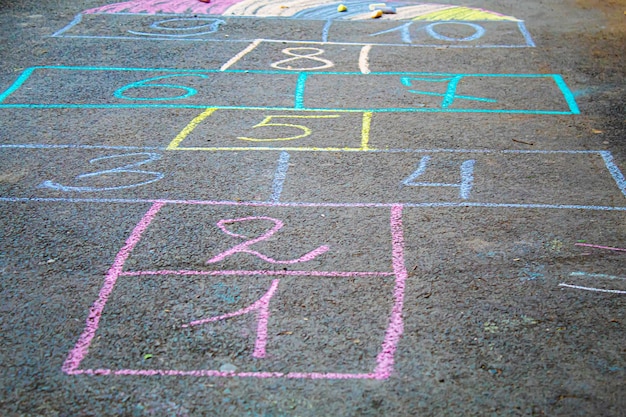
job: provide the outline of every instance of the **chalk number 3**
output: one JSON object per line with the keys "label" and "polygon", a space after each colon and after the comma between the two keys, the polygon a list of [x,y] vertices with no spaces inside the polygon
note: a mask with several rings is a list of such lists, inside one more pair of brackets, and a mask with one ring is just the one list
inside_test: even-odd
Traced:
{"label": "chalk number 3", "polygon": [[81,180],[103,176],[131,174],[137,174],[149,177],[147,180],[129,184],[103,187],[73,186],[65,185],[48,180],[40,184],[38,188],[45,188],[67,192],[92,192],[107,191],[131,188],[146,185],[164,178],[164,174],[159,172],[141,170],[136,168],[146,164],[160,159],[162,155],[154,153],[132,153],[130,154],[124,154],[104,156],[92,159],[88,162],[91,164],[101,161],[116,159],[131,158],[141,156],[145,157],[142,160],[111,169],[78,175],[75,180]]}

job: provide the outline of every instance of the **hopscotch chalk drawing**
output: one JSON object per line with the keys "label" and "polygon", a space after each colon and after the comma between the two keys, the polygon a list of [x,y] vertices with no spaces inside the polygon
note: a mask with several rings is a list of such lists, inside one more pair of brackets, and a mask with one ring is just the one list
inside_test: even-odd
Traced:
{"label": "hopscotch chalk drawing", "polygon": [[[289,26],[289,21],[298,21],[299,42],[331,42],[383,45],[407,45],[427,47],[436,46],[497,48],[534,47],[534,43],[522,20],[495,12],[471,7],[426,3],[411,1],[389,1],[386,6],[395,13],[386,14],[374,22],[367,2],[352,0],[342,3],[348,7],[344,12],[337,12],[338,2],[314,0],[290,0],[282,2],[251,0],[232,0],[203,3],[195,0],[166,1],[162,0],[135,0],[89,9],[76,16],[72,22],[51,36],[58,37],[106,38],[113,39],[154,39],[188,41],[251,41],[255,39],[284,42],[295,41],[288,39],[277,39],[268,35],[275,26],[271,19],[281,19],[281,24]],[[230,30],[231,24],[248,29],[243,32]],[[113,16],[119,24],[107,26],[106,21]],[[265,18],[252,24],[249,18]],[[364,20],[370,21],[368,25],[354,25]]]}
{"label": "hopscotch chalk drawing", "polygon": [[[99,295],[91,308],[83,333],[63,365],[64,372],[74,375],[144,375],[327,379],[387,379],[392,374],[397,346],[403,331],[402,315],[405,285],[408,274],[404,263],[404,242],[401,204],[385,209],[347,209],[354,218],[386,220],[380,242],[373,244],[361,236],[351,235],[334,242],[345,250],[354,250],[354,244],[371,255],[379,251],[388,251],[382,260],[371,263],[381,269],[366,271],[351,270],[350,261],[340,263],[340,271],[323,261],[324,256],[342,248],[322,245],[295,260],[277,261],[274,254],[260,252],[262,243],[285,224],[274,215],[218,220],[216,227],[232,238],[248,240],[211,257],[206,264],[213,269],[193,270],[127,270],[125,264],[141,264],[142,241],[159,238],[148,230],[154,222],[168,223],[179,205],[170,205],[169,214],[160,215],[167,203],[154,203],[133,230],[107,273]],[[193,311],[177,309],[178,313],[157,321],[156,326],[142,322],[150,314],[155,299],[162,296],[163,290],[142,292],[124,316],[137,313],[137,327],[118,322],[117,310],[124,297],[116,288],[137,280],[157,280],[162,283],[156,287],[187,288],[193,290],[198,282],[208,282],[219,277],[242,281],[246,288],[256,288],[257,292],[239,303],[239,309],[230,305],[220,310],[207,303],[206,295],[200,294]],[[211,337],[203,343],[215,343],[219,349],[219,332],[228,332],[229,322],[238,320],[254,322],[251,333],[231,337],[250,341],[249,356],[236,355],[237,371],[220,371],[218,363],[206,369],[192,367],[208,360],[205,355],[190,362],[181,359],[194,353],[175,349],[187,349],[185,342],[209,332]],[[123,361],[128,367],[113,367],[106,345],[111,342],[132,350],[141,339],[156,336],[172,342],[171,354],[164,353],[161,357],[164,368],[156,368],[149,363],[135,363],[132,359]],[[258,237],[251,239],[241,234],[228,231],[227,225],[247,226],[260,221],[275,225]],[[362,289],[379,294],[385,301],[376,306],[358,302],[347,309],[342,306],[350,298],[368,296]],[[280,269],[226,269],[230,257],[238,257],[238,265],[286,265]],[[332,323],[350,327],[353,339],[361,346],[355,349],[344,346],[345,335],[334,331]],[[293,304],[297,305],[309,317],[296,323],[282,310]],[[284,341],[275,326],[285,320],[293,322],[290,342]],[[327,334],[339,343],[327,344],[328,340],[319,341],[308,333],[326,333],[325,328],[331,332]],[[306,281],[318,289],[304,301],[302,283]],[[285,367],[279,352],[287,353],[290,371],[273,370],[272,366]],[[205,206],[192,204],[202,218],[206,213]],[[186,294],[169,301],[185,305]],[[359,280],[361,291],[351,289],[354,278]],[[315,268],[308,266],[317,257],[323,262]],[[119,336],[130,332],[134,334],[130,341]],[[216,234],[216,245],[225,239]],[[320,229],[332,233],[335,226]],[[335,362],[335,357],[342,357],[341,365]],[[212,209],[221,210],[225,209],[216,204]],[[351,314],[355,309],[364,315]],[[199,308],[208,312],[198,313]]]}
{"label": "hopscotch chalk drawing", "polygon": [[[69,375],[112,375],[384,380],[392,376],[403,327],[403,307],[406,282],[403,213],[414,208],[467,208],[606,211],[625,212],[626,180],[608,150],[420,149],[418,137],[396,138],[376,125],[382,117],[391,119],[418,113],[463,114],[566,116],[581,114],[574,96],[560,74],[499,74],[479,70],[473,73],[388,71],[388,62],[376,62],[376,48],[525,48],[536,46],[522,19],[478,8],[411,1],[387,1],[393,12],[372,20],[368,2],[347,0],[345,12],[337,11],[338,2],[319,0],[220,0],[206,3],[195,0],[131,0],[85,10],[51,37],[143,41],[215,42],[212,47],[218,66],[198,69],[46,65],[26,68],[0,96],[0,109],[116,111],[151,113],[157,120],[166,108],[184,113],[170,133],[153,132],[157,146],[143,147],[115,133],[115,146],[107,146],[103,137],[77,138],[75,143],[10,143],[0,145],[7,162],[21,153],[47,170],[44,177],[33,174],[1,198],[1,202],[38,202],[139,205],[149,207],[117,253],[62,370]],[[368,190],[360,194],[351,186],[339,187],[332,168],[346,152],[359,156],[357,163],[342,163],[342,174]],[[216,168],[214,177],[201,171],[218,159],[251,175],[232,175]],[[177,246],[159,253],[163,267],[156,267],[150,248],[166,239],[177,239]],[[570,278],[621,281],[622,276],[575,271]],[[154,336],[166,341],[168,347],[146,359],[135,352],[151,349]],[[65,153],[81,153],[63,170],[54,165]],[[230,357],[237,370],[224,371],[217,356]],[[193,174],[198,186],[181,190],[182,178]],[[618,293],[624,291],[590,288],[562,283],[563,287]],[[377,167],[376,179],[364,175],[371,166]],[[181,225],[180,209],[193,213]],[[535,177],[552,178],[557,171],[559,180],[537,181]],[[196,155],[207,165],[194,166]],[[571,178],[588,178],[584,186]],[[341,124],[339,135],[329,129]]]}

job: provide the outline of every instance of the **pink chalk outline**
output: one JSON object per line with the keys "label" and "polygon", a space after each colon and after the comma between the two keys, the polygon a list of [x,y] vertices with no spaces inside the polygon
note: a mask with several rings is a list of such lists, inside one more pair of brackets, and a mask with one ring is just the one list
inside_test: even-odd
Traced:
{"label": "pink chalk outline", "polygon": [[120,276],[133,276],[156,275],[168,275],[191,276],[198,275],[221,276],[251,276],[255,275],[278,276],[310,276],[333,277],[363,277],[378,276],[382,277],[396,275],[392,272],[362,272],[326,271],[307,271],[303,270],[299,271],[278,270],[274,271],[262,270],[231,270],[209,271],[179,270],[156,270],[154,271],[129,271],[120,273]]}
{"label": "pink chalk outline", "polygon": [[[163,271],[133,271],[123,272],[124,264],[148,227],[165,203],[156,201],[137,224],[116,256],[112,266],[108,271],[98,297],[90,309],[84,330],[62,366],[62,371],[70,375],[121,375],[146,376],[237,377],[309,379],[372,379],[383,380],[389,378],[393,373],[396,350],[403,332],[403,319],[402,314],[405,286],[408,275],[404,259],[404,239],[402,223],[402,205],[392,205],[390,218],[392,245],[392,262],[393,272],[337,272],[315,271]],[[370,373],[278,372],[247,372],[204,370],[177,370],[159,369],[155,370],[125,369],[79,369],[81,363],[88,353],[89,348],[98,328],[101,316],[119,276],[155,275],[260,275],[333,276],[341,277],[352,276],[395,276],[395,286],[393,292],[393,305],[380,351],[376,358],[376,368]],[[224,319],[257,310],[257,339],[253,356],[261,358],[265,353],[265,342],[267,338],[267,321],[269,317],[268,305],[277,288],[279,279],[272,281],[270,288],[261,298],[248,307],[233,313],[189,323],[185,326],[191,326]]]}
{"label": "pink chalk outline", "polygon": [[105,13],[144,13],[148,14],[169,13],[182,14],[186,13],[203,14],[222,14],[230,7],[242,1],[240,0],[222,0],[209,3],[204,3],[197,0],[131,0],[90,9],[82,12],[86,14]]}
{"label": "pink chalk outline", "polygon": [[88,349],[97,330],[102,312],[115,285],[117,280],[121,273],[124,265],[130,254],[139,241],[142,235],[156,215],[163,206],[163,203],[154,203],[135,227],[126,241],[124,246],[120,250],[117,255],[112,266],[106,274],[104,284],[101,289],[98,298],[90,309],[86,324],[86,327],[75,346],[64,363],[62,368],[64,372],[72,374],[77,368],[88,352]]}
{"label": "pink chalk outline", "polygon": [[250,245],[260,242],[269,238],[284,226],[283,222],[275,218],[261,216],[251,217],[232,219],[224,219],[219,221],[217,225],[223,232],[231,236],[247,239],[247,236],[234,233],[225,228],[227,224],[257,220],[268,220],[274,222],[274,226],[262,235],[254,239],[248,240],[235,246],[228,250],[217,255],[206,262],[208,264],[218,262],[238,252],[248,253],[254,255],[267,262],[275,264],[294,264],[309,261],[326,252],[330,248],[327,246],[321,246],[297,259],[284,261],[276,260],[253,250],[249,249]]}
{"label": "pink chalk outline", "polygon": [[626,252],[626,249],[614,247],[603,246],[590,244],[582,243],[575,243],[575,246],[591,247],[594,248],[610,250],[615,251]]}

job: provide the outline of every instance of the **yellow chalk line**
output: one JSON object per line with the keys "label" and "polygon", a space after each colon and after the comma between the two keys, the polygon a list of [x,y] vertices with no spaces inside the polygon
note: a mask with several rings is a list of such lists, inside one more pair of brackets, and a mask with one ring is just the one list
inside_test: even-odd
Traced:
{"label": "yellow chalk line", "polygon": [[166,149],[171,150],[179,149],[180,144],[201,122],[212,114],[217,108],[208,108],[201,113],[190,122],[171,142]]}

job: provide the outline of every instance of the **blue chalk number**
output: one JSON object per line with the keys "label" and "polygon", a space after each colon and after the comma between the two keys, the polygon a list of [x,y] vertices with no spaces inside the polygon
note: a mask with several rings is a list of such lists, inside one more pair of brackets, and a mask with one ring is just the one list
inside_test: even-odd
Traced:
{"label": "blue chalk number", "polygon": [[[188,98],[197,94],[197,90],[188,86],[172,84],[149,84],[150,82],[177,77],[197,77],[206,79],[209,77],[204,74],[174,74],[148,78],[132,83],[120,88],[114,92],[114,96],[120,99],[142,101],[157,101],[178,100]],[[185,94],[180,94],[176,96],[162,97],[132,97],[125,95],[126,91],[131,89],[146,88],[167,88],[171,89],[184,90]]]}

